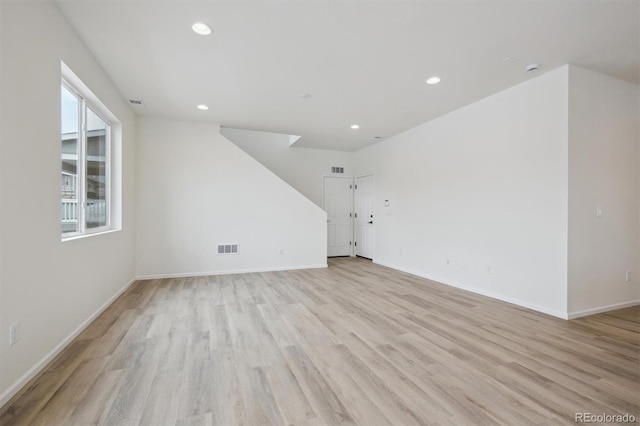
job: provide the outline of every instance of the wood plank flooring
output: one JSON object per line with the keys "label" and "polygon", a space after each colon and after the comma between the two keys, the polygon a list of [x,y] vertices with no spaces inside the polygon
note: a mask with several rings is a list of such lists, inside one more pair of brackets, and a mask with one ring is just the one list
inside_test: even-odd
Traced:
{"label": "wood plank flooring", "polygon": [[134,284],[10,403],[0,417],[0,425],[356,425],[574,424],[574,413],[617,414],[630,413],[640,419],[640,307],[636,307],[570,321],[561,320],[372,264],[364,259],[337,258],[325,269],[143,281]]}

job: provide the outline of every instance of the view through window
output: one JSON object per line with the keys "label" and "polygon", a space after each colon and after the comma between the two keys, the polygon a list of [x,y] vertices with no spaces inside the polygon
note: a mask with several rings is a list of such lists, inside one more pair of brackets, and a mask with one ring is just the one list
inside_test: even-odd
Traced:
{"label": "view through window", "polygon": [[61,86],[61,229],[63,238],[110,229],[110,182],[109,178],[110,132],[110,125],[96,112],[97,108],[90,106],[78,91],[64,81]]}

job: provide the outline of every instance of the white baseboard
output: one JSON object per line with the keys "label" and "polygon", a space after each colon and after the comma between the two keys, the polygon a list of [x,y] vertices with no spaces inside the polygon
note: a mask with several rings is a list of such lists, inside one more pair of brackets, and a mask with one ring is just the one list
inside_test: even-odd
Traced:
{"label": "white baseboard", "polygon": [[132,279],[118,291],[114,295],[92,314],[81,324],[65,338],[54,348],[21,377],[0,395],[0,410],[32,379],[45,367],[94,320],[120,296],[125,291],[136,281]]}
{"label": "white baseboard", "polygon": [[219,275],[240,274],[262,272],[272,272],[292,270],[309,269],[327,268],[329,264],[325,263],[324,264],[289,266],[276,267],[254,268],[231,270],[212,271],[202,272],[187,272],[164,274],[141,275],[136,277],[136,280],[148,280],[153,279],[176,278]]}
{"label": "white baseboard", "polygon": [[614,304],[597,307],[579,311],[572,312],[568,314],[568,319],[574,319],[582,317],[596,314],[630,307],[640,305],[640,299],[632,301]]}
{"label": "white baseboard", "polygon": [[423,278],[453,287],[499,300],[549,315],[563,319],[569,319],[568,315],[564,312],[558,311],[506,296],[463,285],[436,277],[426,275],[421,272],[374,260],[373,262],[377,264],[414,275]]}

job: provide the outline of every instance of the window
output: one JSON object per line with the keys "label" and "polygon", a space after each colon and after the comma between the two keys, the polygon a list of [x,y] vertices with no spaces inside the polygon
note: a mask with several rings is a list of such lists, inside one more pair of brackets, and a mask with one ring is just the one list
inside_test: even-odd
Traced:
{"label": "window", "polygon": [[61,230],[63,239],[112,230],[111,167],[112,139],[112,124],[106,116],[113,116],[108,110],[91,102],[87,95],[96,98],[83,84],[81,89],[63,77],[61,88]]}

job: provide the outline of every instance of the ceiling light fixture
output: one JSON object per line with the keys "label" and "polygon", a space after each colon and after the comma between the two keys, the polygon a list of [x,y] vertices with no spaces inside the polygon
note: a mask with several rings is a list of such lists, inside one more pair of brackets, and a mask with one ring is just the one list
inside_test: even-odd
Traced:
{"label": "ceiling light fixture", "polygon": [[350,128],[356,130],[354,129],[359,129],[360,126],[357,124],[352,124],[350,127]]}
{"label": "ceiling light fixture", "polygon": [[438,76],[433,76],[426,80],[426,83],[430,85],[438,84],[441,80]]}
{"label": "ceiling light fixture", "polygon": [[201,104],[197,106],[198,109],[203,110],[207,110],[210,108],[207,105]]}
{"label": "ceiling light fixture", "polygon": [[530,72],[539,70],[540,66],[539,64],[529,64],[531,65],[527,65],[525,69],[526,72]]}
{"label": "ceiling light fixture", "polygon": [[192,28],[195,33],[202,35],[208,35],[212,32],[211,28],[207,25],[203,23],[197,22],[192,25]]}

